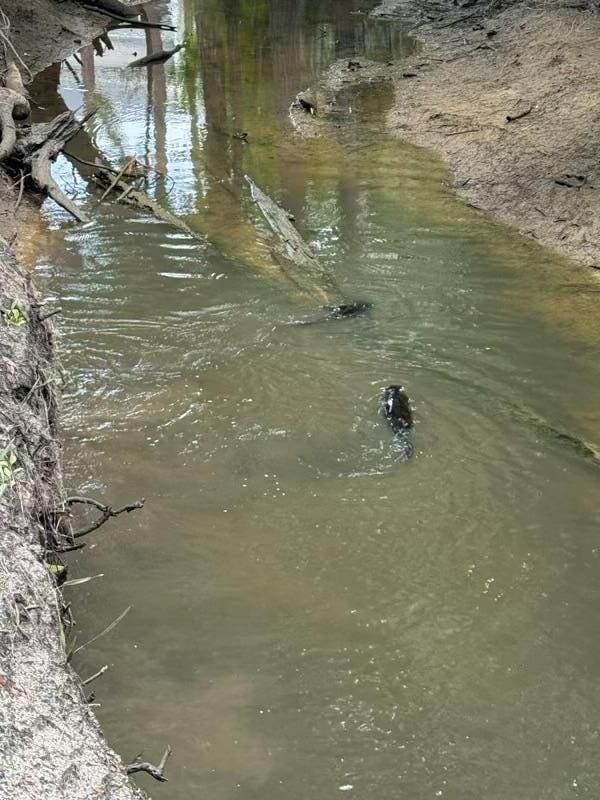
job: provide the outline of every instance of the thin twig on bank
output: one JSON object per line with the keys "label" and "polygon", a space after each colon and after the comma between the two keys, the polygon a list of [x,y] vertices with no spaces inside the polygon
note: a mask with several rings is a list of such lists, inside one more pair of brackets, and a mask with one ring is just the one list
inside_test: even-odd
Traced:
{"label": "thin twig on bank", "polygon": [[129,513],[135,510],[143,508],[145,500],[142,499],[115,509],[111,506],[100,502],[92,498],[81,496],[73,496],[66,499],[66,505],[70,507],[77,504],[84,505],[89,505],[99,510],[102,515],[96,520],[84,528],[76,531],[72,534],[74,539],[84,536],[97,529],[109,519],[124,513]]}
{"label": "thin twig on bank", "polygon": [[85,680],[82,680],[82,686],[86,686],[95,680],[103,675],[108,669],[108,665],[105,665],[99,669],[97,672],[93,674]]}
{"label": "thin twig on bank", "polygon": [[19,190],[17,200],[12,214],[16,214],[20,205],[23,195],[24,189],[25,175],[22,169],[21,171],[20,169]]}

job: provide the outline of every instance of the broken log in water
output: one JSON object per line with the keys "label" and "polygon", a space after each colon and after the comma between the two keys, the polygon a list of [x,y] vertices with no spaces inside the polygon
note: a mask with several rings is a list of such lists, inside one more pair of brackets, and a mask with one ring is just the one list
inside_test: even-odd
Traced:
{"label": "broken log in water", "polygon": [[252,199],[256,202],[275,237],[274,254],[283,272],[302,292],[311,296],[327,306],[336,307],[349,306],[348,301],[336,284],[331,274],[321,263],[310,247],[304,240],[290,220],[290,215],[257,186],[247,174],[245,178],[250,188]]}

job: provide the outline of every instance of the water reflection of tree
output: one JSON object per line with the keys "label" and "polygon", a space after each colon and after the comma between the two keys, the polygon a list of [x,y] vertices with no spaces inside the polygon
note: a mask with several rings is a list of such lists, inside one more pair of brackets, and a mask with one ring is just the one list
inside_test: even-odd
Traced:
{"label": "water reflection of tree", "polygon": [[[146,151],[146,163],[149,167],[151,163],[149,148],[152,128],[154,133],[155,167],[159,175],[167,175],[167,129],[166,116],[167,94],[167,83],[164,63],[146,68],[147,76],[147,90]],[[147,28],[145,32],[147,54],[157,52],[163,49],[162,33],[161,29]],[[164,10],[153,4],[148,4],[142,16],[149,22],[158,22],[164,15]],[[156,187],[156,194],[159,202],[166,203],[165,180],[159,180]]]}
{"label": "water reflection of tree", "polygon": [[[302,142],[291,143],[287,109],[297,91],[314,82],[325,68],[338,57],[358,52],[379,57],[389,57],[401,47],[401,39],[391,26],[378,25],[350,12],[359,2],[342,3],[331,0],[184,0],[184,18],[186,22],[186,38],[196,42],[196,54],[188,47],[185,58],[198,57],[205,115],[202,177],[198,192],[204,197],[199,211],[213,220],[209,225],[219,227],[225,220],[240,231],[244,226],[244,218],[240,211],[240,195],[245,170],[254,175],[270,189],[278,191],[301,223],[304,216],[307,184],[317,176],[321,184],[329,179],[328,194],[338,188],[342,214],[351,228],[357,210],[350,185],[352,179],[344,170],[343,157],[333,158],[330,150],[313,147],[309,156]],[[248,133],[251,144],[248,148],[234,136],[243,130]],[[187,77],[188,98],[196,94]],[[191,120],[193,139],[198,123],[197,117]]]}

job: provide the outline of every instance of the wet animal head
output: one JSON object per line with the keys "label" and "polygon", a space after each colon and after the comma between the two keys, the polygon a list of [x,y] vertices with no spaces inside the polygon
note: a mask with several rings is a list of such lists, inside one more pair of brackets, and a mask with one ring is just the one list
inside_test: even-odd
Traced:
{"label": "wet animal head", "polygon": [[383,393],[381,404],[381,411],[383,415],[390,423],[395,432],[410,429],[413,425],[413,419],[409,399],[403,386],[399,385],[387,386]]}
{"label": "wet animal head", "polygon": [[329,319],[340,319],[354,317],[367,313],[372,307],[371,303],[364,301],[356,301],[326,307]]}

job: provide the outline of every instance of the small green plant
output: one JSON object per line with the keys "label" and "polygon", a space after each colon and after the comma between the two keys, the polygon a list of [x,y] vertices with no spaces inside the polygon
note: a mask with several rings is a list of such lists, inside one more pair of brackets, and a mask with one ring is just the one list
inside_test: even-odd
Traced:
{"label": "small green plant", "polygon": [[15,481],[15,476],[21,470],[17,465],[17,456],[10,445],[0,451],[0,498],[8,488],[13,488]]}
{"label": "small green plant", "polygon": [[1,309],[2,316],[6,324],[10,326],[18,327],[26,324],[27,318],[23,311],[19,308],[15,300],[10,307]]}

